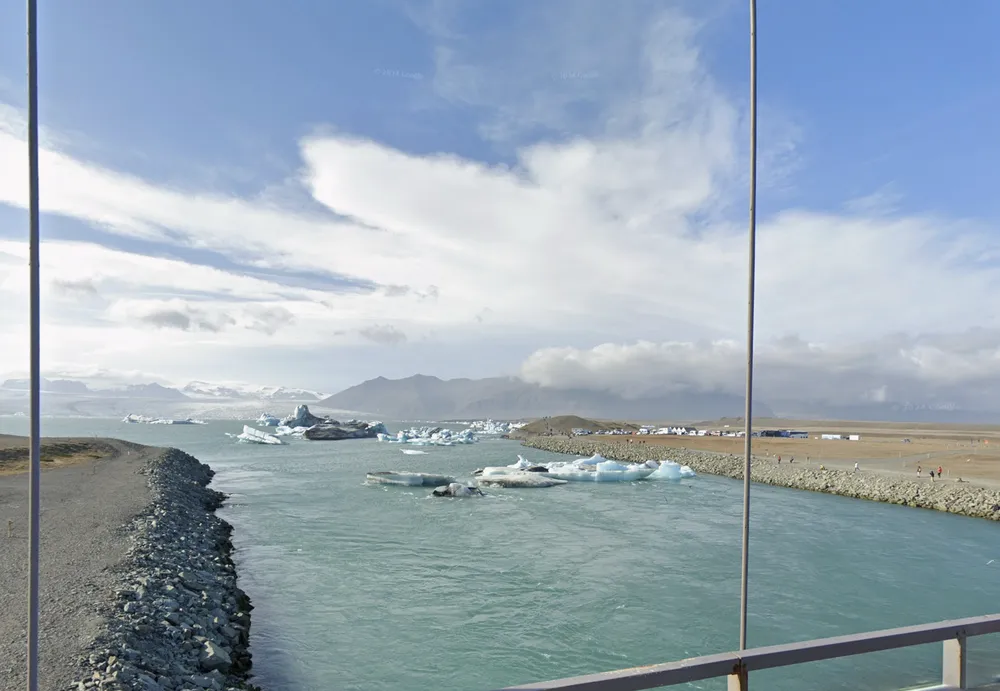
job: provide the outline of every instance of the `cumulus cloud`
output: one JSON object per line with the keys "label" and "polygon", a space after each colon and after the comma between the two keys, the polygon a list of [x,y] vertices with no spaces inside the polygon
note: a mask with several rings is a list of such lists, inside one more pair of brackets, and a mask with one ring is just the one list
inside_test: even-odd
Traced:
{"label": "cumulus cloud", "polygon": [[[1000,330],[973,329],[957,334],[904,335],[895,333],[870,341],[838,346],[807,342],[794,336],[762,343],[755,351],[755,396],[768,403],[806,402],[831,406],[858,406],[870,403],[1000,411]],[[538,350],[523,362],[521,374],[526,380],[546,387],[604,390],[631,398],[688,392],[744,395],[746,344],[733,341],[699,342],[666,342],[606,343],[589,349],[551,348]]]}

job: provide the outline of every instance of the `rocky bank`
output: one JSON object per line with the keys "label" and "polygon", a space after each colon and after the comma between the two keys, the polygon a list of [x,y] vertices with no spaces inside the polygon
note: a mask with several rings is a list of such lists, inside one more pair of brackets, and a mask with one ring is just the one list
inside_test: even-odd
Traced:
{"label": "rocky bank", "polygon": [[156,691],[257,689],[248,682],[251,661],[248,646],[251,603],[239,587],[232,557],[231,526],[214,513],[222,504],[225,495],[207,488],[214,471],[191,456],[171,448],[150,461],[142,472],[147,474],[152,501],[127,529],[123,538],[130,541],[129,552],[115,575],[115,586],[103,608],[107,626],[80,660],[81,674],[69,688]]}
{"label": "rocky bank", "polygon": [[[778,464],[771,460],[757,457],[752,462],[751,478],[754,482],[797,489],[821,492],[874,501],[942,511],[973,517],[1000,520],[1000,492],[966,483],[916,481],[871,472],[813,468],[792,464]],[[598,453],[608,459],[632,462],[669,459],[690,467],[698,473],[722,476],[743,480],[744,456],[617,441],[601,441],[547,437],[531,437],[521,441],[525,446],[553,452],[589,456]]]}

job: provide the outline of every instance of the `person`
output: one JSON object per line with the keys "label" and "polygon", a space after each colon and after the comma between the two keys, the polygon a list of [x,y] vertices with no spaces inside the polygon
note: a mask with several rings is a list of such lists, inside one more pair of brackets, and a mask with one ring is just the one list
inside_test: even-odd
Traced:
{"label": "person", "polygon": [[939,479],[943,477],[943,470],[941,466],[940,465],[937,469],[937,474]]}
{"label": "person", "polygon": [[921,477],[922,469],[920,465],[918,465],[917,468],[917,476],[920,477]]}
{"label": "person", "polygon": [[794,457],[790,457],[789,461],[790,465],[792,463],[794,463]]}
{"label": "person", "polygon": [[935,472],[932,468],[932,470],[930,470],[930,477],[932,481],[933,482],[935,478]]}
{"label": "person", "polygon": [[778,464],[782,463],[781,462],[781,456],[779,455],[778,454],[777,459]]}
{"label": "person", "polygon": [[859,470],[859,465],[857,461],[854,465],[854,472],[858,472]]}

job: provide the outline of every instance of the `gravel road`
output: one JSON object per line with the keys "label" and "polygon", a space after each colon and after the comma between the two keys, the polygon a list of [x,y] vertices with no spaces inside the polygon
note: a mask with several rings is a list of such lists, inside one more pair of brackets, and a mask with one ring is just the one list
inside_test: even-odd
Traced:
{"label": "gravel road", "polygon": [[[85,440],[98,446],[105,452],[100,459],[43,471],[42,482],[39,687],[47,691],[67,688],[78,671],[77,658],[101,628],[102,620],[97,613],[98,603],[106,599],[113,584],[112,569],[123,560],[128,544],[122,538],[124,527],[148,505],[150,494],[146,476],[138,473],[145,463],[163,453],[162,449],[144,447],[116,440]],[[28,474],[0,475],[0,691],[14,691],[25,687],[28,567]]]}

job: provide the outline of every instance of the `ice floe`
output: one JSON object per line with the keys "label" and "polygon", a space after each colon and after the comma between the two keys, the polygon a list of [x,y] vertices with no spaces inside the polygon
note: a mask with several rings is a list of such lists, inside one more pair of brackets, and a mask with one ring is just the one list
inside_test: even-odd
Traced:
{"label": "ice floe", "polygon": [[439,486],[448,485],[455,482],[455,478],[445,475],[405,471],[377,471],[365,474],[367,482],[374,484],[387,484],[409,486]]}
{"label": "ice floe", "polygon": [[190,425],[195,424],[200,425],[207,424],[203,421],[189,418],[181,419],[174,419],[151,417],[133,414],[128,414],[121,421],[125,423],[136,424],[177,425]]}
{"label": "ice floe", "polygon": [[469,428],[479,434],[486,435],[504,435],[523,427],[527,423],[519,422],[495,421],[491,419],[480,421],[474,421],[469,424]]}
{"label": "ice floe", "polygon": [[242,433],[237,435],[229,433],[225,433],[230,437],[235,438],[238,442],[272,445],[279,445],[283,444],[282,440],[276,436],[267,433],[248,426],[244,425]]}
{"label": "ice floe", "polygon": [[471,428],[456,432],[449,429],[438,427],[424,427],[398,431],[394,436],[387,433],[380,433],[376,435],[379,442],[418,445],[450,446],[458,444],[475,444],[478,440],[474,432]]}
{"label": "ice floe", "polygon": [[546,474],[530,472],[519,470],[511,470],[511,472],[498,474],[482,475],[476,481],[477,485],[483,487],[530,488],[541,488],[567,484],[567,480],[547,476]]}

